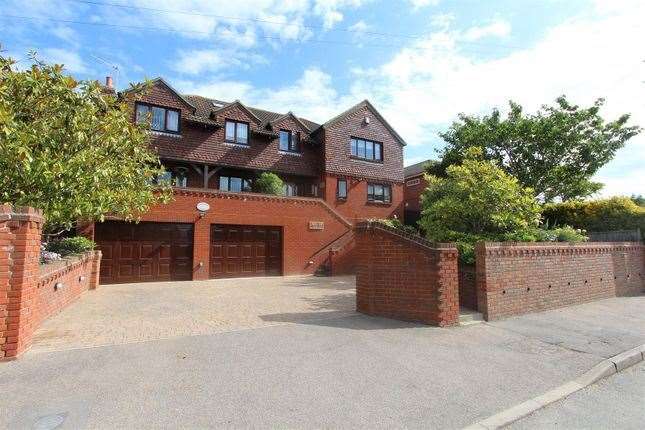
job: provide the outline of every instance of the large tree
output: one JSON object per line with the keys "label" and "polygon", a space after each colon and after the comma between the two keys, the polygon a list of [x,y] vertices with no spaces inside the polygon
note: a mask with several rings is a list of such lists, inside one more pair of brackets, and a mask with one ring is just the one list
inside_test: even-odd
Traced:
{"label": "large tree", "polygon": [[447,166],[460,163],[470,147],[483,147],[486,159],[493,160],[508,173],[517,178],[523,186],[532,188],[540,198],[546,201],[575,199],[589,196],[602,188],[602,184],[591,181],[592,176],[604,165],[613,158],[617,150],[624,146],[626,141],[642,130],[636,126],[628,126],[629,115],[625,114],[613,121],[607,122],[598,114],[604,103],[603,99],[597,99],[591,107],[583,108],[572,104],[563,96],[558,98],[553,106],[544,106],[534,114],[526,114],[520,105],[511,101],[510,110],[505,118],[496,108],[491,114],[482,117],[462,114],[445,133],[440,134],[447,144],[442,153],[442,162],[429,170],[434,174],[444,175]]}
{"label": "large tree", "polygon": [[[148,136],[143,126],[132,123],[132,101],[114,96],[94,81],[78,81],[65,74],[62,65],[46,65],[32,57],[34,63],[28,70],[16,70],[14,60],[0,55],[0,201],[41,208],[46,216],[48,228],[72,227],[77,219],[98,220],[110,213],[127,219],[135,218],[155,202],[168,200],[168,187],[155,185],[155,179],[164,171],[158,158],[148,145]],[[135,97],[144,86],[134,86],[127,97]]]}

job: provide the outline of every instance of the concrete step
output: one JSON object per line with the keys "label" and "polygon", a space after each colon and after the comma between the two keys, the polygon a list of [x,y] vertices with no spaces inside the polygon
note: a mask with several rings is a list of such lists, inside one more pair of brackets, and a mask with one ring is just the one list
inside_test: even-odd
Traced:
{"label": "concrete step", "polygon": [[469,309],[465,308],[460,308],[459,323],[462,326],[477,324],[484,323],[483,314],[474,310]]}

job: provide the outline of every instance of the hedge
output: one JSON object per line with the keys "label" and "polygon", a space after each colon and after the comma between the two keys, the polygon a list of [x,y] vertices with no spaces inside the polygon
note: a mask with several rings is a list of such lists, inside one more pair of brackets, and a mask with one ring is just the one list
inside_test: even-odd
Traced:
{"label": "hedge", "polygon": [[639,206],[631,199],[627,197],[613,197],[613,198],[584,201],[569,201],[561,203],[546,204],[543,209],[543,223],[551,227],[555,226],[566,225],[592,232],[598,232],[622,230],[633,230],[640,229],[641,234],[645,234],[645,208]]}

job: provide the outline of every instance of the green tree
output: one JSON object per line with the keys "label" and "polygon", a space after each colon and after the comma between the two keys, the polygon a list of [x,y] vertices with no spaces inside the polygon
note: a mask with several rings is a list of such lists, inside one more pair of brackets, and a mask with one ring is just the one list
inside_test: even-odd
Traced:
{"label": "green tree", "polygon": [[279,195],[283,195],[283,181],[276,174],[269,172],[262,172],[254,182],[254,191],[265,194]]}
{"label": "green tree", "polygon": [[448,166],[445,177],[426,175],[428,186],[421,196],[422,212],[419,224],[426,233],[428,239],[436,241],[456,241],[462,253],[468,254],[464,261],[471,262],[473,243],[482,240],[504,240],[506,235],[536,229],[540,220],[540,207],[537,203],[532,189],[522,187],[518,180],[507,173],[493,162],[484,160],[481,148],[472,147],[467,150],[461,164]]}
{"label": "green tree", "polygon": [[602,184],[591,181],[591,177],[604,165],[613,158],[617,150],[624,146],[626,141],[642,130],[636,126],[626,126],[630,115],[623,115],[614,121],[607,122],[600,116],[599,112],[604,103],[603,99],[597,99],[591,107],[585,108],[570,104],[565,97],[561,95],[554,106],[544,106],[536,114],[526,114],[520,105],[511,101],[509,114],[504,118],[496,108],[491,114],[482,117],[460,114],[459,119],[444,133],[440,134],[447,144],[442,153],[442,162],[429,170],[435,175],[444,175],[448,165],[460,163],[470,147],[483,147],[485,159],[494,161],[509,174],[517,178],[523,186],[533,188],[540,198],[548,202],[558,198],[564,200],[586,197],[602,188]]}
{"label": "green tree", "polygon": [[145,89],[144,85],[132,86],[132,92],[122,98],[118,98],[93,81],[78,81],[65,74],[62,66],[42,63],[32,54],[33,65],[25,71],[15,70],[15,60],[0,55],[0,202],[34,206],[43,210],[47,220],[47,229],[71,228],[77,220],[102,220],[107,213],[133,220],[155,202],[169,200],[169,187],[155,185],[154,181],[164,171],[158,158],[149,148],[146,126],[134,124],[130,97],[134,97]]}

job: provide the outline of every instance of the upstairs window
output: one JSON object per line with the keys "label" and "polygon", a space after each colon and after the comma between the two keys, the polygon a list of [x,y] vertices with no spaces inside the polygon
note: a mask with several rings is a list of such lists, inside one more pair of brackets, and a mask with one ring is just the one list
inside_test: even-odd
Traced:
{"label": "upstairs window", "polygon": [[299,133],[293,133],[290,131],[284,130],[280,130],[279,139],[280,137],[279,148],[281,151],[292,152],[300,152],[300,138]]}
{"label": "upstairs window", "polygon": [[136,119],[137,123],[143,123],[150,120],[150,128],[155,131],[179,134],[179,125],[180,113],[178,110],[161,107],[140,102],[136,102]]}
{"label": "upstairs window", "polygon": [[286,196],[297,196],[298,194],[298,185],[294,183],[285,182],[283,185],[283,194]]}
{"label": "upstairs window", "polygon": [[367,190],[367,201],[370,202],[391,203],[391,189],[390,185],[378,184],[368,183]]}
{"label": "upstairs window", "polygon": [[248,145],[248,123],[229,120],[225,120],[225,139],[227,142],[245,145]]}
{"label": "upstairs window", "polygon": [[383,161],[382,143],[372,141],[363,139],[355,138],[351,138],[350,143],[350,150],[351,156],[356,158],[363,159],[369,161]]}
{"label": "upstairs window", "polygon": [[155,182],[158,184],[162,184],[169,185],[175,187],[179,187],[183,188],[187,187],[187,178],[188,169],[185,167],[176,167],[169,170],[167,170],[162,174],[157,177]]}
{"label": "upstairs window", "polygon": [[219,188],[221,191],[240,192],[250,192],[252,187],[251,181],[250,180],[238,177],[224,176],[220,176],[219,181]]}
{"label": "upstairs window", "polygon": [[338,179],[337,184],[337,198],[340,199],[346,199],[347,197],[347,181],[344,179]]}

